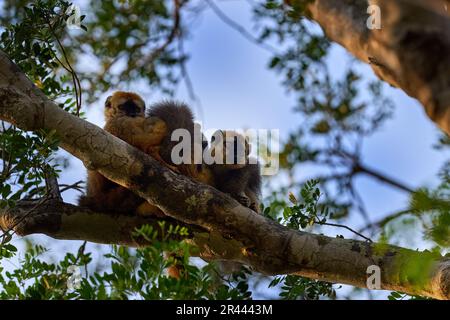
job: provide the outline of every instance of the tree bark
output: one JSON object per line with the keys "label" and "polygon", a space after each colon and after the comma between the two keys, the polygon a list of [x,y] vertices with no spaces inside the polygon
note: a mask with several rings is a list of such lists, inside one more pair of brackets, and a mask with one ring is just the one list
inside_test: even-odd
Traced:
{"label": "tree bark", "polygon": [[[381,289],[396,290],[413,294],[418,294],[443,299],[450,298],[444,292],[448,281],[450,262],[431,253],[414,251],[393,246],[376,245],[365,242],[343,239],[292,231],[272,223],[269,232],[275,232],[276,236],[270,239],[277,241],[268,248],[264,248],[268,243],[263,241],[259,247],[250,247],[234,239],[226,239],[219,233],[214,231],[208,232],[197,226],[189,225],[190,235],[187,240],[197,249],[192,253],[206,260],[227,260],[247,264],[257,271],[267,275],[293,274],[326,281],[343,283],[365,288],[367,275],[367,266],[374,265],[381,267]],[[0,228],[5,229],[12,229],[20,236],[41,233],[56,239],[73,240],[84,240],[105,244],[116,244],[134,247],[149,245],[145,240],[131,236],[134,230],[144,225],[150,225],[157,229],[161,228],[159,224],[163,220],[167,224],[180,225],[179,221],[169,218],[159,219],[101,213],[55,200],[50,200],[39,203],[39,201],[20,201],[15,208],[0,210]],[[429,276],[414,278],[414,273],[419,270]],[[252,232],[256,232],[252,226],[247,226]]]}
{"label": "tree bark", "polygon": [[[373,264],[381,268],[381,289],[394,290],[441,299],[450,299],[450,259],[426,252],[419,252],[387,245],[383,246],[352,240],[329,237],[291,230],[261,216],[210,186],[195,182],[184,176],[175,174],[150,157],[98,127],[64,111],[42,94],[4,53],[0,51],[0,119],[11,123],[24,130],[54,130],[60,139],[60,146],[82,161],[90,169],[97,170],[106,177],[131,190],[158,207],[169,216],[183,223],[202,228],[206,232],[199,232],[193,241],[205,259],[225,259],[244,263],[265,274],[282,274],[291,273],[322,280],[353,285],[366,288],[367,268]],[[133,245],[129,231],[147,220],[140,217],[125,217],[93,213],[75,206],[52,202],[29,211],[29,204],[24,203],[13,209],[1,211],[0,225],[4,230],[13,227],[20,234],[43,233],[59,239],[84,239],[96,242]]]}
{"label": "tree bark", "polygon": [[[419,100],[424,107],[429,117],[445,132],[450,136],[450,1],[446,0],[285,0],[289,4],[307,3],[306,16],[315,21],[321,26],[329,39],[336,42],[345,48],[357,58],[371,65],[377,76],[393,86],[401,89],[409,95]],[[366,24],[369,17],[367,12],[369,5],[378,5],[381,10],[381,29],[369,29]]]}

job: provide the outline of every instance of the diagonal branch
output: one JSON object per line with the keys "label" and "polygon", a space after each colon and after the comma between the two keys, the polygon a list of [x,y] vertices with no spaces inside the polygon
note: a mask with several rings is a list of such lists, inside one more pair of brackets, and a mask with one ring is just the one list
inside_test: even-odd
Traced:
{"label": "diagonal branch", "polygon": [[[301,248],[298,242],[295,247],[298,257],[288,257],[293,253],[285,241],[279,241],[271,250],[284,253],[284,257],[276,257],[259,248],[246,249],[242,242],[225,238],[217,232],[208,232],[204,229],[193,225],[188,225],[191,234],[187,240],[199,250],[193,250],[193,254],[207,260],[229,260],[243,263],[264,274],[276,275],[289,273],[327,281],[351,284],[360,287],[364,287],[366,274],[357,275],[364,263],[383,265],[383,272],[388,272],[383,278],[383,289],[404,291],[413,294],[420,294],[444,299],[446,296],[431,294],[422,290],[417,285],[410,287],[398,280],[392,280],[406,275],[401,269],[417,265],[432,265],[437,257],[429,253],[423,253],[391,246],[381,250],[370,243],[289,231],[305,238]],[[41,233],[56,239],[71,240],[82,240],[105,244],[116,244],[137,247],[151,244],[142,239],[137,239],[132,236],[134,230],[144,225],[150,225],[160,231],[160,222],[181,225],[178,221],[168,217],[164,219],[93,212],[89,209],[72,205],[55,200],[51,200],[37,206],[38,199],[30,201],[20,201],[14,208],[0,210],[0,229],[12,229],[19,236]],[[432,288],[439,288],[439,282],[445,283],[450,265],[450,261],[444,259],[435,265],[435,275],[431,283]],[[294,245],[296,241],[295,236],[289,241]],[[360,261],[364,256],[367,261]],[[295,259],[302,262],[294,263]]]}
{"label": "diagonal branch", "polygon": [[[210,233],[198,246],[211,253],[211,257],[217,257],[216,252],[221,242],[214,236],[218,234],[227,239],[231,238],[239,244],[230,258],[249,265],[266,274],[291,273],[332,282],[343,283],[366,288],[367,268],[373,264],[381,268],[381,289],[400,291],[442,299],[450,299],[450,260],[434,253],[414,251],[397,247],[329,237],[291,230],[252,211],[228,196],[209,186],[195,182],[187,177],[176,174],[161,165],[154,159],[92,124],[67,113],[43,95],[10,60],[4,53],[0,52],[0,120],[8,121],[23,130],[54,130],[60,140],[60,146],[79,159],[90,169],[96,170],[109,179],[131,190],[158,207],[169,216],[183,223],[200,227]],[[115,239],[110,230],[106,230],[112,241],[119,242],[120,232]],[[88,223],[79,224],[79,233],[86,228]],[[63,229],[58,231],[60,239],[65,234]],[[106,232],[96,228],[97,234]],[[88,216],[89,222],[96,220]],[[150,125],[155,119],[149,118]]]}

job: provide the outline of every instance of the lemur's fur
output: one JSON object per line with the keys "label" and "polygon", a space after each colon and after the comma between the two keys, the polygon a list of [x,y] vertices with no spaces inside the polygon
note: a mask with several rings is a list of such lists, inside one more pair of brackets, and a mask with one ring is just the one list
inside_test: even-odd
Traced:
{"label": "lemur's fur", "polygon": [[[187,106],[168,101],[151,106],[147,117],[145,113],[145,103],[139,95],[129,92],[118,91],[106,99],[104,113],[106,122],[104,128],[107,131],[153,157],[173,170],[195,178],[197,173],[195,164],[174,166],[170,158],[171,149],[174,145],[171,141],[171,134],[173,130],[180,128],[193,132],[194,125],[192,113]],[[80,197],[79,204],[98,211],[125,214],[134,214],[163,216],[162,212],[157,208],[125,188],[109,180],[96,171],[88,170],[87,187],[85,196]]]}
{"label": "lemur's fur", "polygon": [[[214,183],[216,188],[221,191],[229,194],[243,205],[248,207],[256,212],[260,213],[260,204],[261,184],[260,165],[256,160],[249,157],[251,147],[247,139],[242,135],[234,131],[224,131],[218,130],[213,136],[211,140],[212,147],[211,155],[216,158],[222,159],[222,164],[216,162],[210,166],[214,177]],[[217,137],[221,140],[217,141]]]}

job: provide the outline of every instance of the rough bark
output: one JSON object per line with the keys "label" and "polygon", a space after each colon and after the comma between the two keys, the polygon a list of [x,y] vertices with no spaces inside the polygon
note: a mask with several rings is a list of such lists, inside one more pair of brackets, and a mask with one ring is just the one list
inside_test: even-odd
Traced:
{"label": "rough bark", "polygon": [[[395,290],[442,299],[450,299],[450,262],[448,258],[391,246],[379,246],[358,241],[341,239],[294,231],[265,218],[240,204],[228,196],[209,186],[195,182],[184,176],[175,174],[150,157],[92,124],[67,113],[45,97],[8,58],[4,53],[0,52],[0,119],[11,123],[24,130],[54,130],[60,139],[60,146],[82,161],[90,169],[97,170],[108,178],[131,190],[157,206],[169,216],[183,223],[203,228],[207,233],[199,233],[193,243],[200,248],[201,256],[207,259],[228,259],[244,263],[265,274],[281,274],[292,273],[312,278],[364,287],[366,283],[368,266],[375,265],[381,267],[382,289]],[[15,227],[19,233],[23,235],[40,232],[59,239],[88,239],[95,242],[131,244],[128,229],[143,222],[142,218],[122,217],[93,214],[77,207],[59,203],[55,208],[45,206],[42,212],[36,209],[24,217],[24,209],[19,207],[1,212],[0,226],[4,229],[15,225],[14,221],[24,221]]]}
{"label": "rough bark", "polygon": [[[255,231],[255,226],[249,225],[247,235],[238,237],[246,239],[247,245],[234,239],[227,239],[217,232],[208,232],[196,226],[190,225],[191,236],[187,240],[198,249],[194,254],[207,260],[231,260],[249,265],[258,272],[271,275],[291,273],[311,278],[353,285],[364,288],[368,274],[366,272],[368,266],[377,264],[381,269],[381,288],[423,295],[441,299],[448,299],[448,281],[450,261],[427,252],[418,252],[393,246],[372,244],[353,240],[348,240],[292,231],[271,222],[264,230],[275,234],[267,241],[260,241],[256,246],[248,247],[249,243],[255,244],[255,240],[249,239],[248,234]],[[137,217],[94,212],[88,209],[52,200],[37,205],[37,201],[22,201],[12,209],[0,211],[0,227],[4,229],[12,229],[20,236],[41,233],[56,239],[75,240],[83,240],[106,244],[118,244],[134,247],[150,244],[144,240],[131,236],[134,230],[145,224],[158,228],[160,219]],[[168,217],[165,223],[181,224],[175,220]]]}
{"label": "rough bark", "polygon": [[[448,0],[287,0],[287,3],[302,2],[307,4],[307,16],[318,23],[323,29],[328,38],[340,44],[356,57],[362,61],[370,64],[378,77],[392,85],[401,89],[409,95],[419,100],[424,107],[429,117],[445,132],[450,135],[450,4]],[[369,4],[374,4],[379,6],[381,10],[381,29],[370,30],[367,26],[368,15],[367,11]]]}

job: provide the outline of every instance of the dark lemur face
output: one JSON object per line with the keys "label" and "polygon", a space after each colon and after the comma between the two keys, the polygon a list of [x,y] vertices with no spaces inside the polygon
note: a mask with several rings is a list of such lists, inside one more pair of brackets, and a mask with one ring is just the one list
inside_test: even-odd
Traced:
{"label": "dark lemur face", "polygon": [[129,92],[117,91],[111,96],[109,96],[105,102],[105,108],[104,112],[106,121],[116,117],[126,116],[131,117],[144,117],[145,113],[145,104],[141,97],[135,93]]}
{"label": "dark lemur face", "polygon": [[212,149],[211,156],[221,158],[224,164],[230,169],[232,168],[237,169],[245,167],[248,162],[248,157],[251,151],[251,147],[249,143],[247,138],[240,134],[234,131],[227,131],[219,130],[214,133],[211,139]]}

